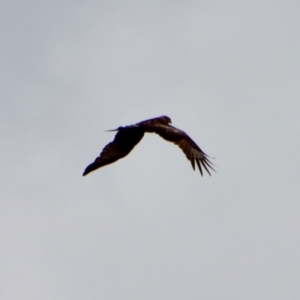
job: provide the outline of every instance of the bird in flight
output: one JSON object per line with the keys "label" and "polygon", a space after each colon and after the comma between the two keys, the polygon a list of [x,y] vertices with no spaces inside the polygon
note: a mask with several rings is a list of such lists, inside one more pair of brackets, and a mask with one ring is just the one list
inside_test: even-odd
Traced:
{"label": "bird in flight", "polygon": [[82,176],[84,176],[93,171],[104,166],[112,163],[128,155],[132,150],[142,139],[145,133],[155,133],[164,139],[179,146],[191,163],[194,170],[195,170],[195,163],[196,163],[202,176],[203,176],[202,166],[211,176],[209,169],[215,171],[212,166],[213,164],[209,161],[208,157],[185,132],[170,125],[171,119],[166,116],[159,117],[143,121],[133,125],[118,128],[110,131],[117,131],[114,140],[105,146],[100,155],[96,158],[94,162],[87,166]]}

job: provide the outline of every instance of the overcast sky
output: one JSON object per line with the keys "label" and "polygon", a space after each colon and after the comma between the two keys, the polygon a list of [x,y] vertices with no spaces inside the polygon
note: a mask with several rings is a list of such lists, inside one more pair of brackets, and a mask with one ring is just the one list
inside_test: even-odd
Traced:
{"label": "overcast sky", "polygon": [[[300,100],[300,1],[277,1],[205,1],[91,1],[9,1],[3,0],[0,6],[1,45],[0,49],[1,77],[0,102],[1,159],[0,220],[0,300],[73,300],[90,299],[151,300],[155,299],[266,300],[299,299],[300,289],[300,159],[300,124],[299,120]],[[173,125],[187,132],[213,160],[217,173],[201,177],[198,171],[194,172],[180,149],[149,133],[127,158],[82,177],[82,171],[115,136],[104,131],[162,115],[171,117]]]}

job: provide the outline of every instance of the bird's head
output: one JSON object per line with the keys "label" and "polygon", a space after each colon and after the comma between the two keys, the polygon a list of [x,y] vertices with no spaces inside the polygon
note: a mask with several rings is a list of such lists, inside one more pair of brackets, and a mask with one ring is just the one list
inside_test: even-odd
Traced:
{"label": "bird's head", "polygon": [[161,122],[161,123],[167,125],[172,123],[171,120],[172,119],[167,116],[162,116],[161,118],[160,116]]}

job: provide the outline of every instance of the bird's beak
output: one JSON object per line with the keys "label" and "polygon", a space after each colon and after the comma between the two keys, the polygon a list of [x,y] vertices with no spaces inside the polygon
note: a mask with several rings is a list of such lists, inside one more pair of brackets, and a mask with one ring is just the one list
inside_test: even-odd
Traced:
{"label": "bird's beak", "polygon": [[110,130],[106,130],[106,132],[111,132],[118,131],[118,129],[114,129]]}

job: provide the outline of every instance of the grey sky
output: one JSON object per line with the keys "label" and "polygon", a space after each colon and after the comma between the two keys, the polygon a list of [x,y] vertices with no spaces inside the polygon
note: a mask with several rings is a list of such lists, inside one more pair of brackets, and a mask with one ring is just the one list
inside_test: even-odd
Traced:
{"label": "grey sky", "polygon": [[[298,299],[300,292],[299,220],[300,216],[299,158],[300,144],[299,114],[300,50],[300,1],[74,1],[2,1],[0,12],[1,48],[0,128],[2,141],[1,153],[0,268],[0,298],[4,300],[27,299],[146,299],[222,299],[227,300],[278,299]],[[217,174],[201,177],[199,172],[194,172],[182,152],[174,146],[153,135],[146,136],[130,155],[117,163],[82,177],[83,170],[113,137],[107,130],[164,114],[172,118],[173,125],[187,132],[207,154],[215,158]]]}

